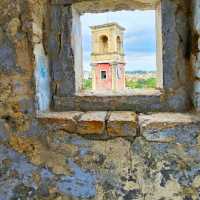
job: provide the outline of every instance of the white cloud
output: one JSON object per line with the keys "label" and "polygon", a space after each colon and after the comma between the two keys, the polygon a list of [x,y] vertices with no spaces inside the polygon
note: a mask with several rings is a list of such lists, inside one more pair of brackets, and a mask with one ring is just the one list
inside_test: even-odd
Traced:
{"label": "white cloud", "polygon": [[155,11],[139,11],[135,10],[137,11],[125,11],[111,12],[94,14],[90,13],[87,13],[81,16],[81,21],[83,25],[82,27],[83,33],[83,35],[90,35],[90,29],[89,27],[94,25],[98,25],[110,22],[117,22],[126,29],[126,32],[131,32],[135,33],[139,32],[143,32],[144,30],[155,31]]}
{"label": "white cloud", "polygon": [[154,53],[149,53],[137,52],[133,52],[135,53],[131,53],[127,54],[126,58],[126,70],[129,71],[141,70],[145,71],[149,71],[156,70],[156,54]]}

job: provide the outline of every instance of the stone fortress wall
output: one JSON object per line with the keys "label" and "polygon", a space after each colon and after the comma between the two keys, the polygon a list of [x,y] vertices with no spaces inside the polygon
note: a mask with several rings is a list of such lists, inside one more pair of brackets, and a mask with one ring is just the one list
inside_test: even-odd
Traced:
{"label": "stone fortress wall", "polygon": [[[135,107],[128,111],[117,111],[116,101],[111,101],[106,110],[111,106],[113,111],[88,111],[92,109],[91,97],[84,98],[72,104],[85,103],[80,111],[62,112],[45,112],[51,103],[49,99],[52,94],[52,90],[62,97],[75,90],[75,80],[79,74],[74,75],[73,62],[73,53],[78,54],[78,46],[74,49],[69,48],[67,44],[74,42],[69,35],[62,35],[60,30],[70,27],[73,20],[69,17],[69,12],[76,12],[68,5],[73,1],[65,0],[52,0],[51,4],[45,0],[0,0],[0,7],[1,12],[0,19],[0,200],[20,199],[49,200],[89,199],[96,200],[196,200],[200,199],[200,117],[198,112],[200,108],[200,81],[199,77],[200,61],[199,51],[200,47],[200,0],[162,0],[165,7],[165,17],[172,16],[169,22],[171,29],[165,30],[164,34],[168,34],[168,41],[164,41],[166,48],[172,50],[167,52],[169,60],[164,56],[164,62],[173,67],[164,72],[169,83],[173,85],[173,90],[168,90],[167,96],[169,100],[166,106],[171,111],[188,111],[183,113],[171,112],[160,112],[148,113],[149,107],[140,105],[141,101],[137,99],[135,105],[141,107],[140,112],[134,113]],[[153,1],[135,0],[133,7],[153,6]],[[117,5],[109,4],[109,0],[95,0],[96,5],[105,6],[105,9]],[[123,95],[120,100],[125,109],[132,104]],[[91,9],[90,1],[79,0],[77,6],[83,4]],[[151,111],[163,111],[158,108],[158,104],[154,104]],[[151,104],[152,98],[145,98],[144,102]],[[53,23],[48,22],[48,13],[51,13],[51,19]],[[62,85],[70,83],[70,88],[65,89]],[[53,82],[47,74],[54,73]],[[65,53],[70,56],[66,60],[62,60]],[[61,73],[59,66],[69,73]],[[38,87],[42,81],[49,84]],[[125,5],[121,3],[118,8],[123,9]],[[59,82],[63,77],[67,80],[63,83]],[[62,24],[57,23],[56,19],[61,19]],[[50,12],[52,4],[54,11]],[[65,30],[68,34],[72,30]],[[133,0],[127,0],[127,4]],[[47,30],[51,30],[50,36]],[[49,70],[46,66],[52,66]],[[78,6],[80,11],[82,6]],[[158,98],[167,98],[162,96]]]}

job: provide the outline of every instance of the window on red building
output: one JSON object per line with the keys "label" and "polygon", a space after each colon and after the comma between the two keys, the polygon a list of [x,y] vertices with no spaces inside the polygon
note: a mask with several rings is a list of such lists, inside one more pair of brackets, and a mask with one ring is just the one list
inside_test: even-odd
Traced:
{"label": "window on red building", "polygon": [[105,80],[107,78],[106,71],[101,71],[101,80]]}

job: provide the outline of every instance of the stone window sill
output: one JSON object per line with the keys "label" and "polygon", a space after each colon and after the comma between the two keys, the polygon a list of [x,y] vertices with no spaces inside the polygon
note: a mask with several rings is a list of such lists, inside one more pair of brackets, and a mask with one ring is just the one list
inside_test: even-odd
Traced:
{"label": "stone window sill", "polygon": [[101,135],[113,137],[120,137],[118,136],[126,137],[130,136],[132,137],[136,136],[137,122],[136,114],[133,112],[122,112],[118,111],[112,112],[102,111],[86,112],[71,111],[67,112],[50,112],[38,113],[37,116],[41,123],[46,124],[53,126],[57,129],[61,129],[70,133],[74,133],[82,135]]}
{"label": "stone window sill", "polygon": [[158,89],[133,89],[135,90],[130,90],[115,92],[104,91],[100,92],[96,92],[89,90],[90,91],[85,90],[80,92],[75,95],[79,96],[100,96],[98,97],[107,96],[111,97],[114,96],[160,96],[162,94],[160,90]]}
{"label": "stone window sill", "polygon": [[82,135],[92,135],[96,136],[115,137],[135,137],[140,135],[144,136],[147,140],[151,141],[168,142],[174,139],[167,136],[161,136],[162,131],[157,136],[155,133],[160,130],[169,129],[173,129],[179,127],[187,127],[191,124],[196,124],[200,125],[200,114],[190,113],[165,113],[143,114],[138,114],[138,115],[133,112],[123,111],[115,111],[111,112],[103,111],[94,111],[84,112],[70,111],[68,112],[54,112],[38,113],[37,117],[43,125],[47,125],[55,128],[56,129],[63,130],[67,132]]}
{"label": "stone window sill", "polygon": [[[116,92],[118,93],[110,92],[98,93],[90,91],[81,91],[74,96],[62,97],[54,96],[54,103],[53,110],[56,112],[69,111],[73,110],[80,111],[106,111],[104,110],[111,111],[128,111],[144,113],[145,112],[156,112],[173,111],[175,110],[172,105],[172,109],[168,104],[168,99],[165,99],[166,96],[164,91],[157,89],[137,89],[127,92]],[[184,108],[180,111],[188,109],[182,106]]]}

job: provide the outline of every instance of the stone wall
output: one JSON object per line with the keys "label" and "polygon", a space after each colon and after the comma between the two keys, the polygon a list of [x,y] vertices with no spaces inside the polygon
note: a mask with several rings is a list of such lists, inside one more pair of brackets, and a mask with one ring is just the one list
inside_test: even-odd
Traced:
{"label": "stone wall", "polygon": [[[194,0],[193,4],[183,8],[178,0],[166,1],[167,6],[166,15],[171,12],[176,13],[178,17],[173,20],[173,30],[177,30],[178,43],[174,44],[175,49],[180,51],[176,56],[185,63],[175,63],[171,61],[168,65],[177,66],[176,77],[167,77],[181,84],[181,88],[177,87],[176,96],[173,90],[167,96],[157,97],[150,94],[148,98],[140,95],[140,99],[120,97],[121,109],[128,110],[133,99],[136,111],[138,107],[146,114],[138,113],[117,113],[104,112],[100,114],[96,112],[90,113],[75,112],[63,113],[38,113],[38,109],[44,111],[48,106],[49,101],[40,101],[39,96],[44,88],[37,87],[42,82],[37,83],[37,66],[43,66],[38,70],[46,78],[41,81],[51,81],[51,91],[64,94],[75,91],[75,85],[70,85],[71,90],[66,90],[59,86],[61,78],[75,74],[74,68],[68,67],[73,60],[71,50],[65,41],[71,42],[69,35],[62,35],[60,30],[71,27],[71,18],[66,17],[66,13],[72,12],[66,4],[61,10],[58,0],[51,1],[55,4],[53,8],[45,0],[0,0],[0,7],[0,146],[0,200],[12,200],[16,199],[25,200],[67,200],[71,199],[114,200],[131,200],[135,199],[142,200],[200,200],[200,156],[200,137],[200,119],[199,114],[161,113],[147,114],[148,106],[153,111],[160,111],[159,102],[164,98],[169,98],[168,104],[164,103],[162,109],[172,107],[171,111],[175,111],[178,105],[181,111],[185,104],[185,98],[184,94],[192,96],[184,87],[193,81],[187,82],[188,78],[192,76],[192,67],[188,59],[183,59],[183,53],[191,55],[197,86],[194,92],[194,100],[197,110],[199,101],[198,82],[198,56],[199,49],[198,45],[199,31],[199,0]],[[70,106],[74,108],[73,104],[79,105],[82,110],[93,110],[92,97],[77,97],[81,101],[71,101]],[[185,26],[181,21],[186,19],[189,13],[182,9],[193,8],[191,16],[193,26],[191,30],[192,36],[185,34]],[[52,73],[60,69],[59,61],[64,70],[66,67],[69,74]],[[116,101],[111,100],[107,106],[113,106],[113,110],[118,109]],[[63,52],[68,53],[70,59],[63,61],[58,58],[62,57]],[[42,53],[42,65],[38,65],[38,56],[37,52]],[[97,105],[106,101],[102,101],[102,97],[94,97]],[[58,20],[52,25],[49,21],[48,13],[51,13],[50,20]],[[191,52],[187,52],[188,42],[192,44]],[[139,5],[142,1],[144,6],[144,0],[134,1]],[[53,47],[54,52],[48,52]],[[59,41],[64,41],[63,46]],[[45,96],[50,95],[50,90]],[[177,101],[183,103],[177,105]],[[65,82],[70,83],[68,78]],[[171,33],[170,29],[165,31]],[[40,46],[40,51],[36,50]]]}
{"label": "stone wall", "polygon": [[131,200],[136,199],[141,200],[145,199],[149,200],[172,199],[189,199],[196,200],[200,198],[199,191],[200,186],[199,175],[200,170],[199,143],[200,116],[196,114],[164,113],[151,114],[147,115],[141,114],[136,116],[133,112],[117,112],[106,114],[106,112],[92,112],[86,113],[71,112],[67,113],[41,113],[38,117],[40,121],[29,133],[22,132],[18,133],[8,131],[9,124],[1,121],[0,168],[1,176],[0,199],[4,200],[11,199],[52,199],[61,200],[75,199],[114,200]]}
{"label": "stone wall", "polygon": [[193,10],[193,33],[192,37],[193,41],[192,52],[192,61],[194,76],[194,94],[193,101],[195,106],[198,111],[200,110],[200,52],[200,13],[200,1],[194,1],[192,6]]}

